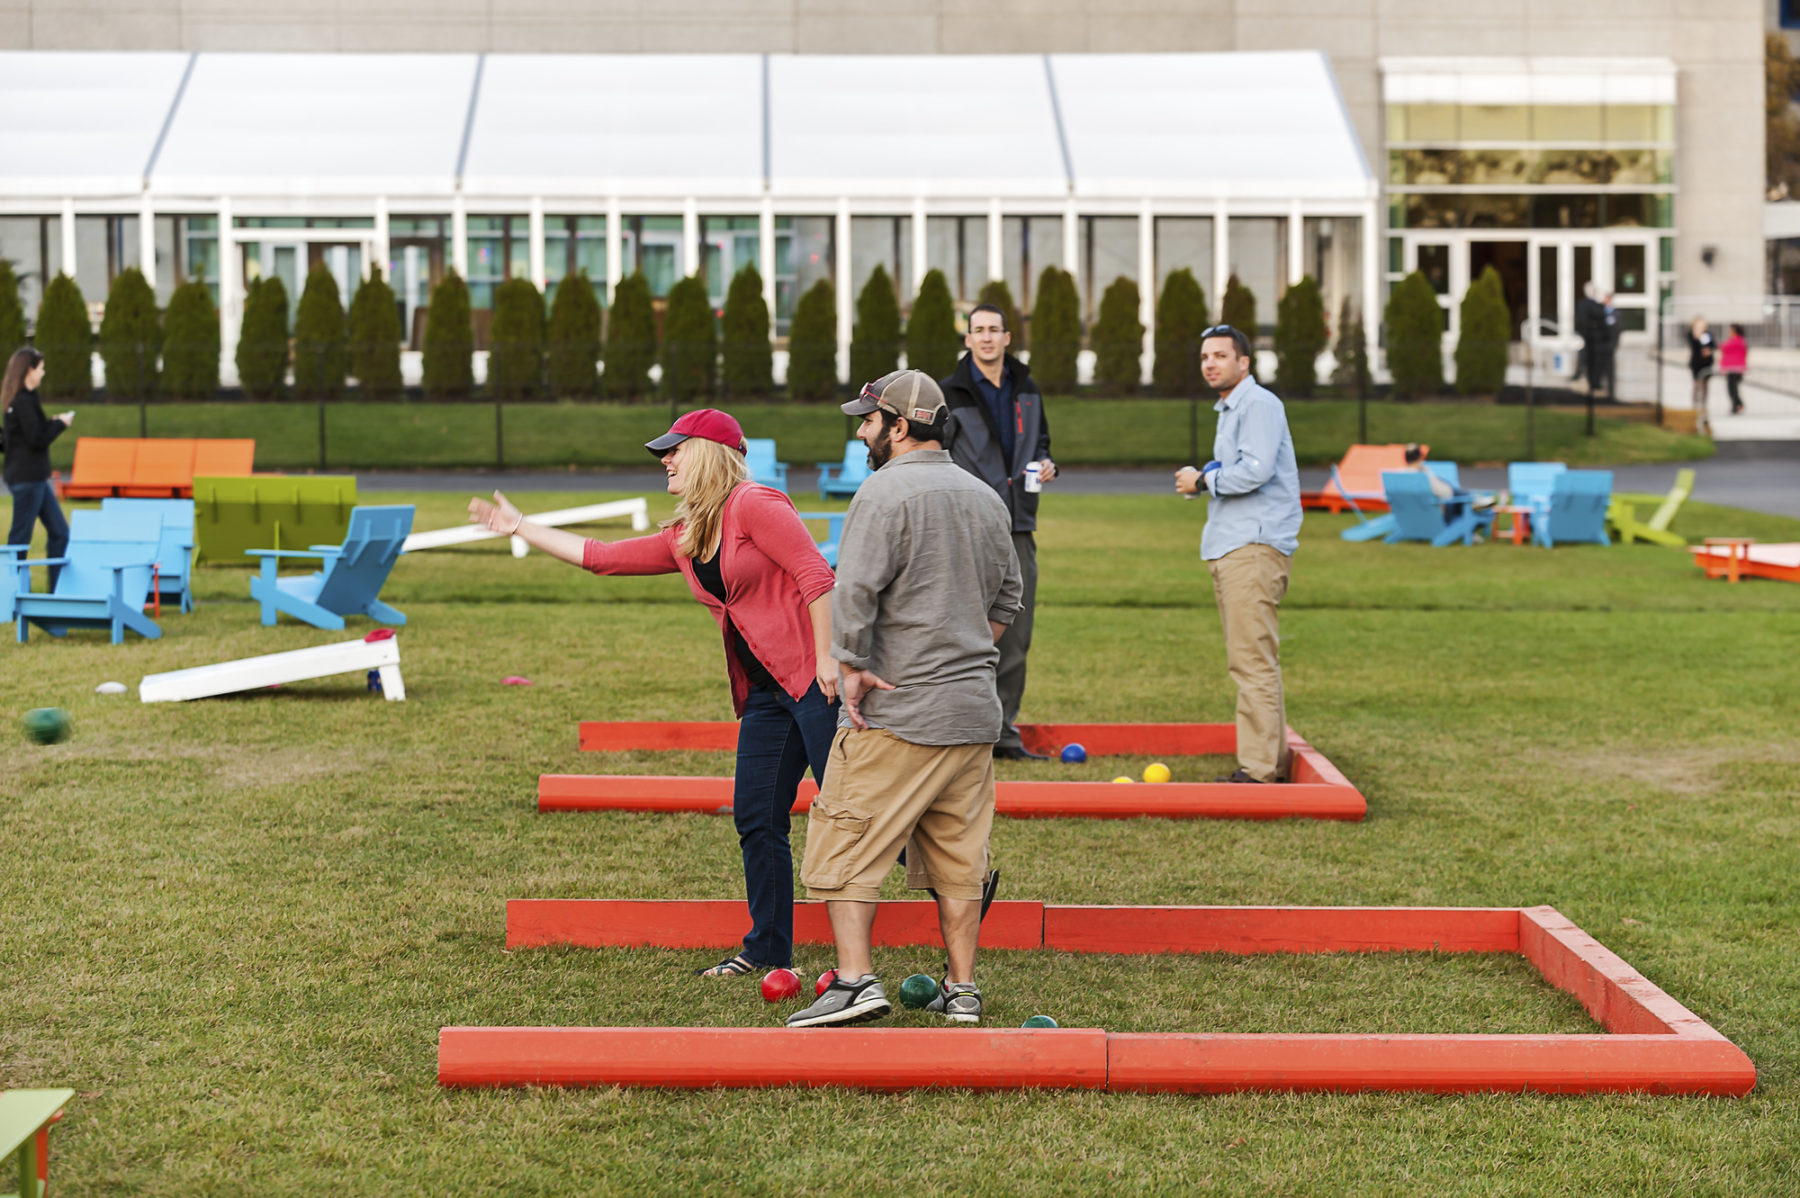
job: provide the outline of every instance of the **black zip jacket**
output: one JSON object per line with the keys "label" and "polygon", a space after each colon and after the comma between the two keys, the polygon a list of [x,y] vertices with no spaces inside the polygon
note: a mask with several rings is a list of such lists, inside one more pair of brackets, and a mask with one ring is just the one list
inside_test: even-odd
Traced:
{"label": "black zip jacket", "polygon": [[4,482],[9,486],[23,483],[48,481],[52,472],[48,453],[49,445],[69,427],[61,421],[47,418],[35,390],[20,389],[4,418]]}
{"label": "black zip jacket", "polygon": [[1010,511],[1013,532],[1035,532],[1039,494],[1024,491],[1025,464],[1051,457],[1050,435],[1041,392],[1022,362],[1008,354],[1005,360],[1013,384],[1014,428],[1012,462],[1005,462],[999,430],[991,410],[975,384],[977,368],[970,353],[965,353],[952,374],[940,383],[950,410],[945,443],[957,464],[992,486]]}

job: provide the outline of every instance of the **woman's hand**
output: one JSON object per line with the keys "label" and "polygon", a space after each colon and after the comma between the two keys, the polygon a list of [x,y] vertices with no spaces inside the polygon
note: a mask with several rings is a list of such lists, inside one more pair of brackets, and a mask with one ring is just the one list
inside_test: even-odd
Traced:
{"label": "woman's hand", "polygon": [[839,666],[837,661],[828,655],[817,657],[816,680],[821,691],[828,703],[837,701],[839,685]]}
{"label": "woman's hand", "polygon": [[518,509],[500,492],[495,490],[492,503],[477,497],[471,498],[468,506],[469,522],[481,526],[491,532],[509,536],[520,527],[522,517]]}
{"label": "woman's hand", "polygon": [[71,426],[76,413],[72,410],[67,410],[54,417],[66,426]]}

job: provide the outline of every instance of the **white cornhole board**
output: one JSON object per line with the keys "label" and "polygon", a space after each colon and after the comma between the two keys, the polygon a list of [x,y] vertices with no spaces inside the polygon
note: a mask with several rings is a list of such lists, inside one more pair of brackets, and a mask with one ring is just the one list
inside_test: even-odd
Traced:
{"label": "white cornhole board", "polygon": [[346,673],[362,673],[377,669],[386,700],[397,701],[405,699],[397,637],[371,642],[357,640],[144,676],[139,685],[141,702],[185,701]]}
{"label": "white cornhole board", "polygon": [[[605,519],[629,516],[634,531],[648,530],[647,503],[643,497],[580,507],[526,515],[525,519],[535,524],[548,527],[588,523]],[[474,542],[506,535],[471,525],[461,527],[410,534],[403,543],[402,552],[412,552]],[[529,547],[522,538],[511,537],[511,550],[515,558],[525,557]]]}

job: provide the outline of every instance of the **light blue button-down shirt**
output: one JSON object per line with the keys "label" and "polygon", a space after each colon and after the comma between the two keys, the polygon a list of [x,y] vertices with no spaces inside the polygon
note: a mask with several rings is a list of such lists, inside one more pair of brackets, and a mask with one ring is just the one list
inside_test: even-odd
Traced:
{"label": "light blue button-down shirt", "polygon": [[1201,558],[1210,562],[1248,544],[1267,544],[1289,557],[1296,551],[1302,518],[1299,483],[1294,449],[1282,401],[1248,377],[1214,406],[1219,415],[1212,456],[1223,465],[1207,476],[1207,490],[1211,497],[1201,545]]}

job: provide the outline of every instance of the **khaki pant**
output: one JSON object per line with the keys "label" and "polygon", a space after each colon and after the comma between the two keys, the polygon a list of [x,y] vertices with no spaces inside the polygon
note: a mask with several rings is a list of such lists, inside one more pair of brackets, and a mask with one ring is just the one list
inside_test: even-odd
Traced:
{"label": "khaki pant", "polygon": [[1290,558],[1268,545],[1250,544],[1209,562],[1227,655],[1228,671],[1238,690],[1236,710],[1237,756],[1240,768],[1261,782],[1284,780],[1289,773],[1284,699],[1279,660],[1278,606],[1289,584]]}
{"label": "khaki pant", "polygon": [[916,745],[881,729],[839,729],[833,741],[821,792],[810,808],[801,876],[811,899],[877,902],[882,882],[904,847],[907,853],[907,885],[914,890],[932,889],[945,898],[979,900],[988,868],[988,847],[995,807],[992,743],[945,746]]}

